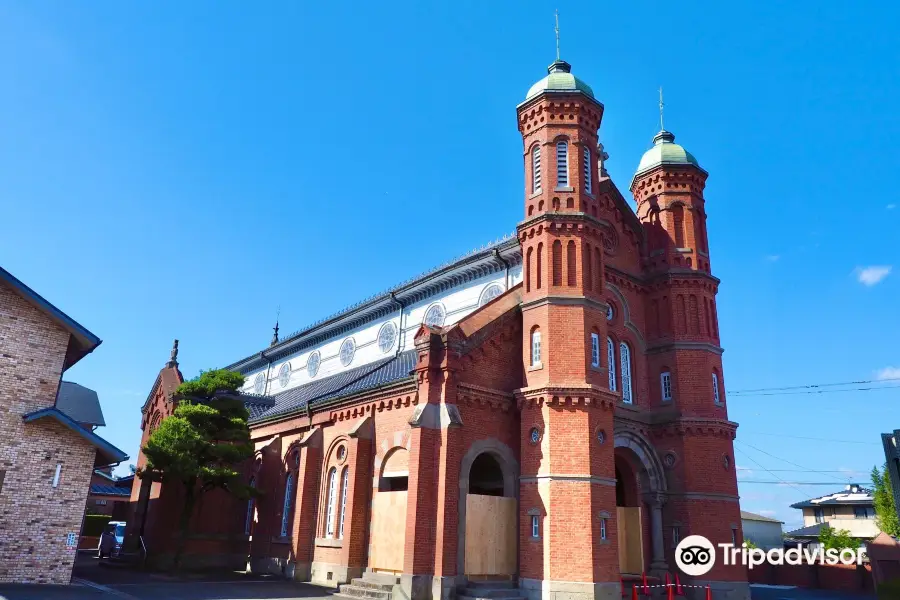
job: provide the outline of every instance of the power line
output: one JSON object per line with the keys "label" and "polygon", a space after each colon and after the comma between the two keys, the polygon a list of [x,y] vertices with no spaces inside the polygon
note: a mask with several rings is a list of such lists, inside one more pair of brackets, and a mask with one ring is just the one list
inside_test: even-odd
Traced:
{"label": "power line", "polygon": [[737,479],[738,483],[759,484],[789,485],[794,486],[794,484],[800,485],[819,486],[835,486],[835,482],[814,482],[804,481],[790,482],[782,480],[775,481],[757,480],[749,480]]}
{"label": "power line", "polygon": [[[748,397],[773,396],[799,395],[854,392],[863,391],[875,391],[900,388],[900,385],[894,385],[892,386],[883,386],[869,387],[849,388],[834,390],[826,390],[812,389],[804,391],[784,392],[750,393],[752,392],[729,392],[732,398],[737,397],[741,398]],[[817,387],[815,386],[805,386],[808,387]]]}
{"label": "power line", "polygon": [[[814,472],[814,470],[780,457],[772,454],[766,451],[760,449],[752,445],[742,441],[735,440],[742,444],[751,448],[766,455],[791,465],[810,472]],[[838,478],[832,476],[833,478],[838,479]],[[844,481],[839,479],[839,481],[843,482]]]}
{"label": "power line", "polygon": [[764,467],[758,462],[754,459],[745,453],[739,448],[735,448],[735,450],[743,455],[758,466],[769,473],[778,480],[778,482],[788,485],[794,488],[806,497],[807,493],[802,490],[794,484],[785,481]]}
{"label": "power line", "polygon": [[[835,473],[856,474],[864,474],[863,472],[850,470],[818,470],[796,469],[768,469],[772,472],[804,472],[827,473]],[[752,469],[745,467],[736,467],[738,471],[752,471]]]}
{"label": "power line", "polygon": [[887,378],[875,380],[867,380],[833,383],[811,384],[792,386],[761,388],[742,390],[728,390],[728,394],[739,394],[755,392],[781,391],[803,389],[841,386],[854,385],[863,385],[883,382],[900,381],[900,377],[894,378]]}
{"label": "power line", "polygon": [[762,432],[748,431],[741,430],[742,434],[770,436],[782,438],[789,438],[834,443],[838,443],[875,445],[882,446],[881,442],[868,442],[856,440],[840,440],[836,439],[789,435],[785,434],[766,433]]}

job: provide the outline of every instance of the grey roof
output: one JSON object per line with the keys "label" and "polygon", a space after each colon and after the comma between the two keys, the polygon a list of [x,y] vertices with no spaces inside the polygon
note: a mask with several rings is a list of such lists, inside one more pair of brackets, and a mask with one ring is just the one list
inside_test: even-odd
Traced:
{"label": "grey roof", "polygon": [[78,423],[89,425],[104,426],[105,422],[97,393],[90,389],[73,382],[61,381],[56,400],[56,407]]}
{"label": "grey roof", "polygon": [[121,463],[128,459],[128,455],[103,438],[81,425],[56,407],[50,407],[23,415],[23,419],[26,423],[33,422],[46,418],[50,418],[62,424],[82,437],[97,449],[94,468]]}
{"label": "grey roof", "polygon": [[757,521],[777,523],[783,523],[782,521],[754,513],[741,510],[741,519],[744,520]]}
{"label": "grey roof", "polygon": [[[250,412],[250,422],[260,421],[286,415],[303,409],[308,406],[315,406],[342,397],[366,391],[411,377],[411,373],[415,366],[416,350],[409,350],[399,354],[294,388],[267,398],[258,396],[250,397],[246,396],[245,405]],[[269,400],[267,405],[260,400]]]}
{"label": "grey roof", "polygon": [[795,537],[818,537],[821,529],[828,524],[824,522],[823,523],[819,523],[788,532],[784,535]]}
{"label": "grey roof", "polygon": [[90,494],[95,495],[104,495],[125,497],[129,497],[131,493],[131,488],[125,487],[119,487],[111,485],[93,484],[90,487]]}
{"label": "grey roof", "polygon": [[851,505],[874,506],[874,499],[871,490],[855,484],[847,485],[848,489],[853,486],[856,490],[849,489],[796,503],[791,505],[792,508],[800,509],[813,507],[843,505]]}
{"label": "grey roof", "polygon": [[75,343],[70,345],[63,364],[63,371],[68,369],[86,355],[94,350],[102,342],[99,338],[45,299],[6,270],[0,267],[0,282],[6,282],[17,293],[27,301],[52,319],[69,332]]}

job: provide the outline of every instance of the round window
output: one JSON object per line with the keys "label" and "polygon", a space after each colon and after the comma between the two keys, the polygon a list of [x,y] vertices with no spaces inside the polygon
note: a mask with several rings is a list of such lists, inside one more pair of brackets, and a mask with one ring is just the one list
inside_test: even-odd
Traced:
{"label": "round window", "polygon": [[601,429],[597,431],[597,440],[599,444],[601,444],[605,443],[606,439],[606,435],[605,431]]}
{"label": "round window", "polygon": [[393,322],[387,322],[380,328],[377,338],[378,346],[382,353],[388,353],[393,348],[397,335],[397,329]]}
{"label": "round window", "polygon": [[530,440],[532,444],[537,444],[540,440],[540,431],[536,426],[530,430]]}
{"label": "round window", "polygon": [[316,376],[319,368],[321,359],[319,351],[314,351],[309,357],[307,363],[307,368],[308,374],[311,378]]}
{"label": "round window", "polygon": [[290,363],[286,363],[281,366],[279,373],[279,382],[282,388],[287,387],[290,381],[291,371]]}
{"label": "round window", "polygon": [[339,350],[339,357],[342,365],[347,366],[352,362],[355,352],[355,341],[351,338],[346,338],[342,343]]}
{"label": "round window", "polygon": [[266,380],[264,375],[261,373],[256,376],[254,383],[254,392],[258,395],[264,394],[265,390],[265,386]]}
{"label": "round window", "polygon": [[614,317],[614,309],[612,304],[608,302],[607,309],[606,318],[608,321],[612,321]]}
{"label": "round window", "polygon": [[486,304],[503,293],[503,288],[500,284],[492,283],[485,287],[479,300],[479,307]]}
{"label": "round window", "polygon": [[427,310],[423,321],[425,325],[439,327],[443,326],[446,316],[445,308],[439,302],[429,307]]}

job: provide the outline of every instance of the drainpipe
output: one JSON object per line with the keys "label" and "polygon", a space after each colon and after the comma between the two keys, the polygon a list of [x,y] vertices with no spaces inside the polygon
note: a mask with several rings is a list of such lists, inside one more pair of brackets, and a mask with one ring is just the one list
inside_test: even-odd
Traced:
{"label": "drainpipe", "polygon": [[510,263],[505,259],[501,256],[499,249],[495,248],[494,253],[496,259],[505,265],[505,291],[507,291],[510,287],[509,277]]}
{"label": "drainpipe", "polygon": [[403,335],[403,312],[404,306],[402,302],[398,300],[395,293],[391,291],[390,295],[390,299],[399,306],[398,332],[397,350],[394,357],[399,356],[401,350]]}

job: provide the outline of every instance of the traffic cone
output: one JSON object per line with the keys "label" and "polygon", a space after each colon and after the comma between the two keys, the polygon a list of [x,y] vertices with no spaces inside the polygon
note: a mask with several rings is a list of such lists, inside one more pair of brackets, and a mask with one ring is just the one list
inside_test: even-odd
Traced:
{"label": "traffic cone", "polygon": [[680,583],[680,579],[678,574],[676,572],[675,577],[675,594],[679,596],[683,596],[684,594],[684,590],[682,584]]}
{"label": "traffic cone", "polygon": [[670,575],[667,571],[666,573],[665,584],[667,588],[671,585],[670,579]]}
{"label": "traffic cone", "polygon": [[675,596],[674,595],[674,590],[672,586],[667,584],[666,588],[667,590],[667,600],[674,600]]}
{"label": "traffic cone", "polygon": [[625,590],[624,579],[620,577],[621,595],[624,599],[625,595]]}
{"label": "traffic cone", "polygon": [[632,596],[631,600],[638,600],[638,595],[636,586],[633,585],[632,588]]}
{"label": "traffic cone", "polygon": [[649,597],[650,593],[649,588],[648,588],[646,572],[642,572],[642,594]]}
{"label": "traffic cone", "polygon": [[706,600],[712,600],[711,588],[709,584],[706,587]]}

